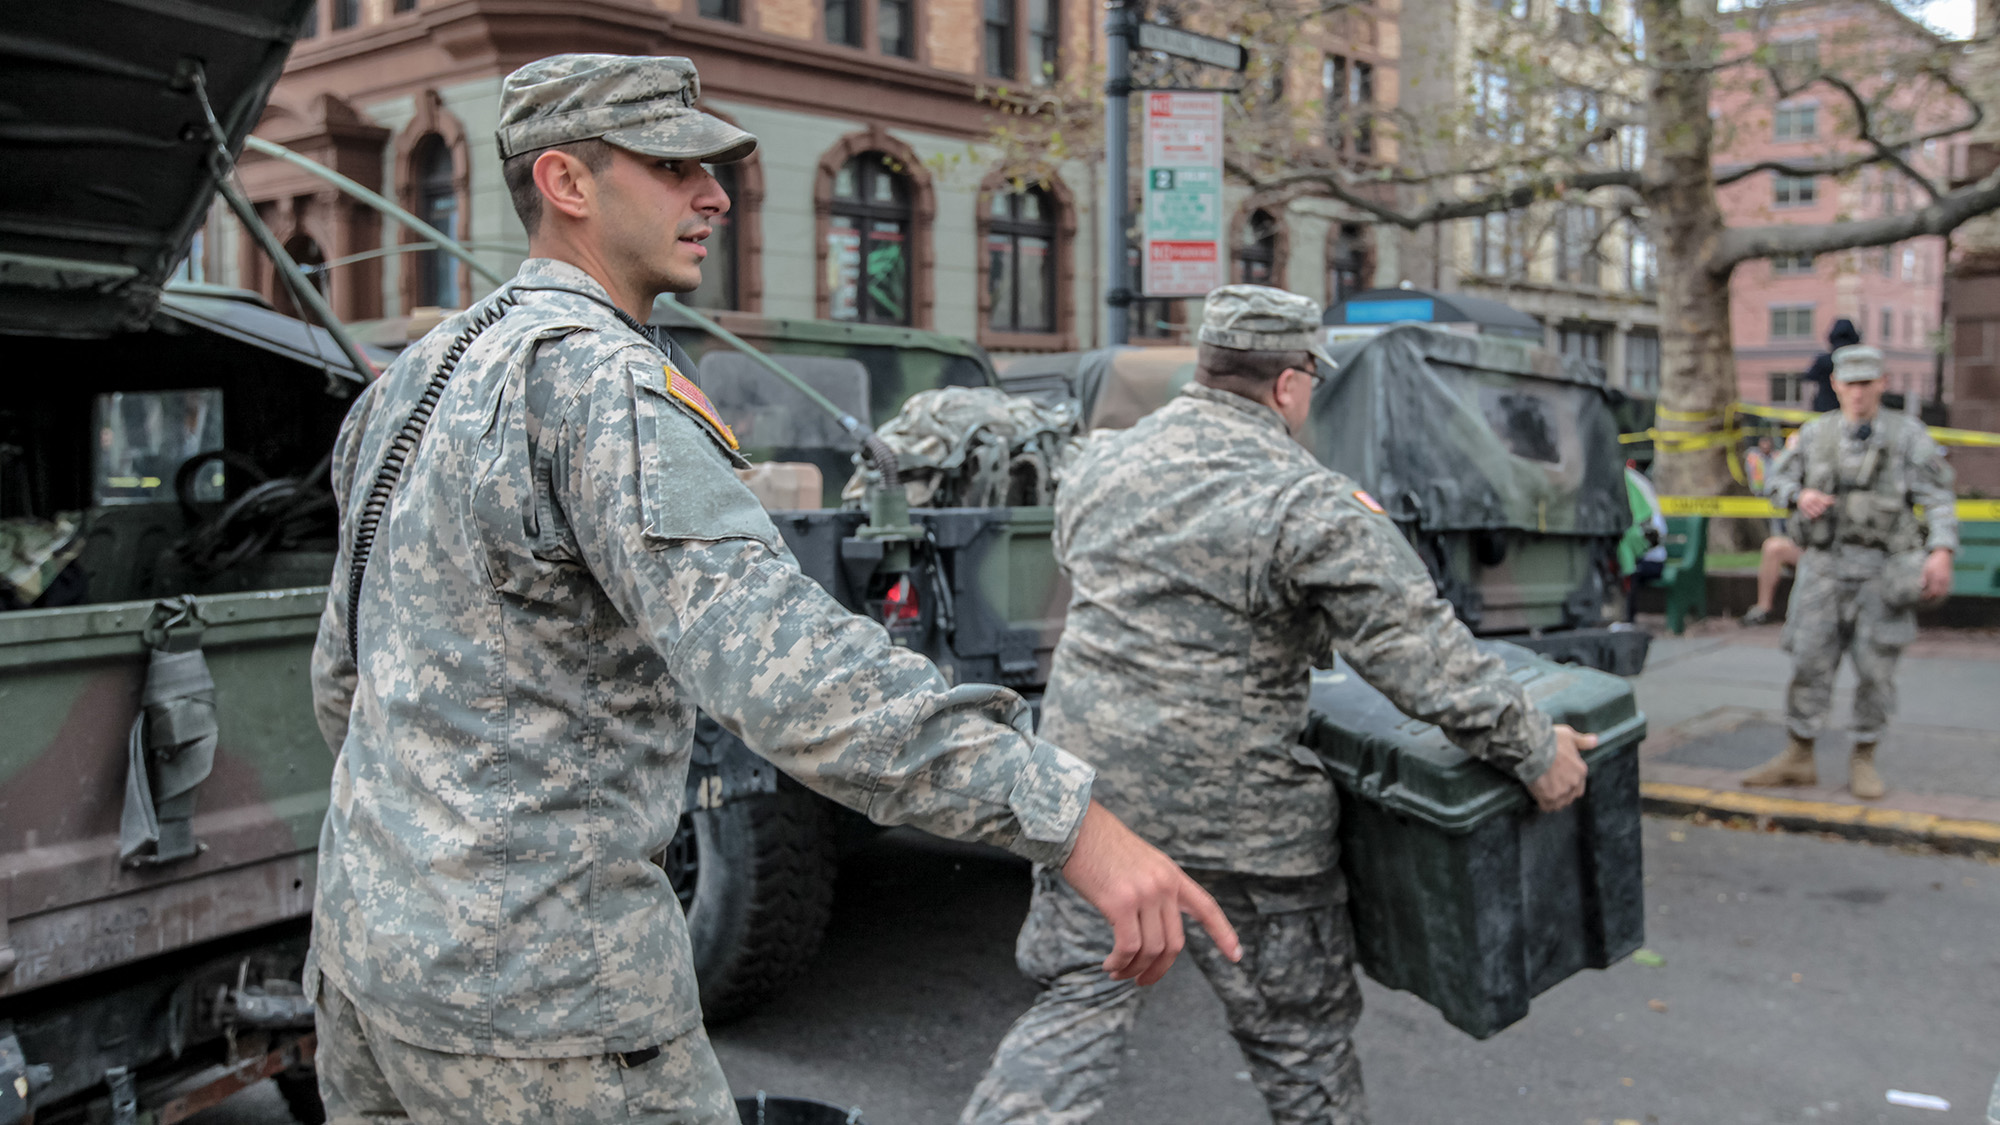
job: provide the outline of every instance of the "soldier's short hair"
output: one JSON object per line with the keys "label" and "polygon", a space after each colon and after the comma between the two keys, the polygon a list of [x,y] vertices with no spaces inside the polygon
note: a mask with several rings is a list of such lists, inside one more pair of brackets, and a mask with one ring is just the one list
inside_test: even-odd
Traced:
{"label": "soldier's short hair", "polygon": [[1314,370],[1315,358],[1310,352],[1236,349],[1201,343],[1198,347],[1196,379],[1206,384],[1216,385],[1234,382],[1259,387],[1274,381],[1289,367],[1310,373]]}
{"label": "soldier's short hair", "polygon": [[504,160],[502,167],[503,177],[515,210],[529,236],[537,233],[543,209],[543,200],[533,178],[533,164],[544,152],[559,151],[575,157],[594,175],[600,174],[611,164],[614,147],[601,139],[590,138],[517,154]]}

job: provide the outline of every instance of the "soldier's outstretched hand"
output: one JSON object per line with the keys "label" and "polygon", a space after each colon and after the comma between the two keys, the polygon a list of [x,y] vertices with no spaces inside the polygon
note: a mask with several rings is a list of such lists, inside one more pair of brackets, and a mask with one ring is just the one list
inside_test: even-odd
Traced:
{"label": "soldier's outstretched hand", "polygon": [[1527,788],[1543,811],[1553,812],[1567,806],[1584,793],[1588,769],[1579,752],[1594,748],[1598,743],[1598,735],[1581,733],[1564,724],[1555,724],[1553,728],[1557,739],[1556,756],[1550,767]]}
{"label": "soldier's outstretched hand", "polygon": [[1136,979],[1140,985],[1149,985],[1162,978],[1184,946],[1182,914],[1190,915],[1206,929],[1220,951],[1233,962],[1241,958],[1241,945],[1233,929],[1212,897],[1163,853],[1145,841],[1094,800],[1087,811],[1072,854],[1062,871],[1069,884],[1111,922],[1115,946],[1103,966],[1115,980]]}

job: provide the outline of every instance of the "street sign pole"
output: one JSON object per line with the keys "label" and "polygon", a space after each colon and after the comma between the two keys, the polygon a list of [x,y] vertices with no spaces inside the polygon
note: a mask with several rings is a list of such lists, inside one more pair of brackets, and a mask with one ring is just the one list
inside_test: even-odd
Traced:
{"label": "street sign pole", "polygon": [[1121,0],[1112,0],[1107,4],[1106,161],[1107,167],[1106,232],[1107,249],[1106,342],[1114,346],[1129,343],[1130,306],[1133,298],[1132,275],[1128,258],[1128,233],[1131,223],[1128,157],[1129,137],[1128,99],[1131,87],[1131,39],[1136,22],[1134,11]]}

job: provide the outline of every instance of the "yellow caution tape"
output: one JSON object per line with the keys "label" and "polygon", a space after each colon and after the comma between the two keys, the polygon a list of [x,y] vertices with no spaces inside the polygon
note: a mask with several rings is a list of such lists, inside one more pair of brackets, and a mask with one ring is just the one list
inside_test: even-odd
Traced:
{"label": "yellow caution tape", "polygon": [[[1735,416],[1742,415],[1782,422],[1804,423],[1820,416],[1812,411],[1736,402],[1720,412],[1691,413],[1657,408],[1656,417],[1673,422],[1702,422],[1722,419],[1721,429],[1701,431],[1665,431],[1657,429],[1619,435],[1622,444],[1654,442],[1668,452],[1684,452],[1726,445],[1761,436],[1765,428],[1738,426]],[[1944,445],[1990,448],[2000,448],[2000,434],[1944,427],[1926,427],[1933,439]],[[1731,471],[1739,483],[1743,482],[1739,464],[1731,457]]]}
{"label": "yellow caution tape", "polygon": [[[1782,518],[1790,513],[1778,508],[1762,497],[1748,496],[1695,497],[1691,496],[1660,496],[1659,505],[1661,515],[1761,519]],[[2000,522],[2000,500],[1958,500],[1954,505],[1958,519],[1967,522]]]}
{"label": "yellow caution tape", "polygon": [[1684,496],[1660,496],[1659,500],[1661,514],[1668,516],[1702,516],[1718,518],[1782,518],[1787,514],[1762,497],[1746,496],[1696,497]]}

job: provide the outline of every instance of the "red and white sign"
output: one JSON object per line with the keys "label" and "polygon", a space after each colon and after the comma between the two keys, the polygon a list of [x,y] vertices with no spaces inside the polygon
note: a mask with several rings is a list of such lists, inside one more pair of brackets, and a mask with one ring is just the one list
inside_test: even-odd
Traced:
{"label": "red and white sign", "polygon": [[1147,94],[1144,154],[1142,293],[1154,297],[1203,296],[1226,281],[1222,244],[1224,236],[1221,202],[1223,149],[1222,94],[1155,92]]}

